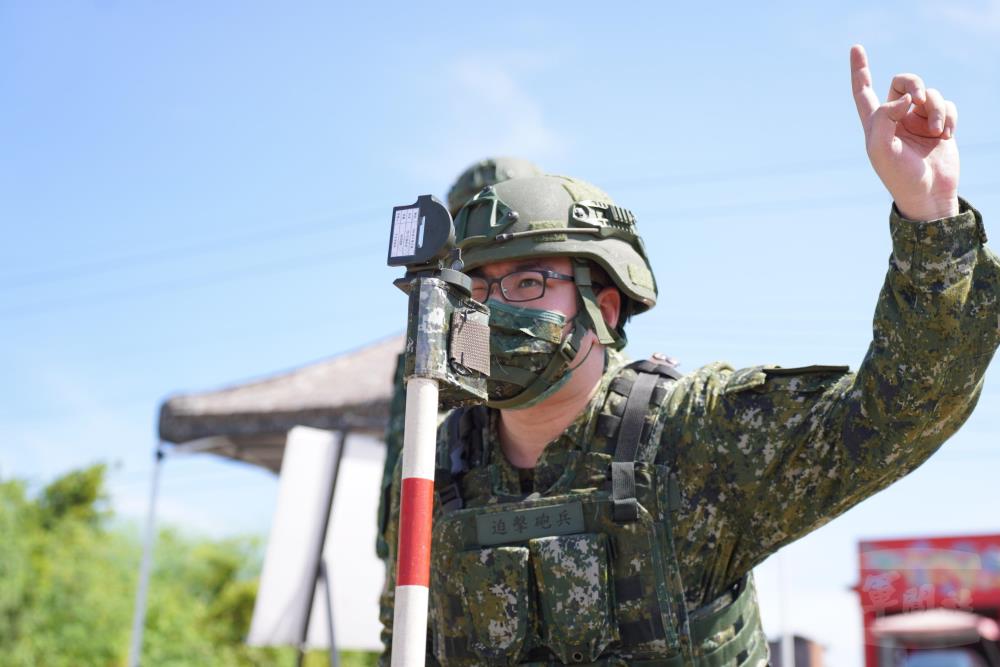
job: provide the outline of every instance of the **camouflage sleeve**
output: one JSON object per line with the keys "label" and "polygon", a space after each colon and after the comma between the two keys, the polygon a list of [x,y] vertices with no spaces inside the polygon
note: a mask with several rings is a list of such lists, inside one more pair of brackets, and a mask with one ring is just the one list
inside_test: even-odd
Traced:
{"label": "camouflage sleeve", "polygon": [[891,224],[893,248],[889,271],[875,311],[872,343],[856,375],[841,367],[811,367],[802,369],[752,368],[735,372],[724,364],[711,365],[681,380],[668,400],[664,448],[674,452],[683,497],[676,522],[686,548],[680,550],[681,566],[690,578],[692,599],[708,599],[780,547],[813,530],[916,468],[965,422],[979,398],[985,372],[1000,339],[1000,261],[986,246],[980,214],[963,201],[959,216],[926,222],[905,220],[893,209]]}

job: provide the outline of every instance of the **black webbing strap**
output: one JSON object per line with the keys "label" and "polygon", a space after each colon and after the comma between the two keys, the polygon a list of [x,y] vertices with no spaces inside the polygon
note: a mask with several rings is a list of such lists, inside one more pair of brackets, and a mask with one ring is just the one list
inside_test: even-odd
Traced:
{"label": "black webbing strap", "polygon": [[666,634],[658,607],[647,611],[648,618],[635,621],[619,623],[619,629],[623,642],[633,646],[637,644],[646,643],[658,640],[663,640]]}
{"label": "black webbing strap", "polygon": [[636,498],[635,475],[634,466],[651,397],[659,375],[650,373],[639,372],[628,395],[619,430],[613,461],[611,465],[613,513],[614,520],[620,522],[635,521],[638,517],[638,502]]}
{"label": "black webbing strap", "polygon": [[675,380],[679,379],[683,376],[674,366],[669,363],[661,362],[653,360],[644,360],[632,363],[628,366],[640,373],[650,373],[665,377],[671,378]]}
{"label": "black webbing strap", "polygon": [[459,472],[454,464],[456,457],[461,458],[463,443],[462,422],[464,409],[460,408],[452,412],[446,419],[445,425],[448,435],[448,460],[441,460],[439,452],[435,473],[434,492],[442,509],[447,513],[462,508],[463,504],[455,473]]}
{"label": "black webbing strap", "polygon": [[485,424],[485,416],[480,406],[459,408],[451,412],[446,419],[444,427],[447,433],[447,459],[443,460],[439,451],[435,474],[435,493],[442,509],[447,513],[464,507],[464,501],[461,495],[460,480],[471,467],[482,463],[478,460],[482,455],[482,429]]}

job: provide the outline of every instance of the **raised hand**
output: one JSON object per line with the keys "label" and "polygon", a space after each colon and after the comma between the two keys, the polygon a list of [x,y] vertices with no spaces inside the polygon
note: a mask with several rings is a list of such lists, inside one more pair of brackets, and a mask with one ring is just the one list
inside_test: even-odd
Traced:
{"label": "raised hand", "polygon": [[957,109],[954,103],[945,99],[937,89],[926,88],[921,78],[914,74],[898,74],[892,81],[887,101],[882,105],[872,88],[872,80],[866,53],[862,46],[854,45],[850,54],[854,98],[864,131],[867,151],[871,164],[890,193],[903,216],[915,220],[928,220],[956,215],[958,211],[959,154],[954,136],[957,119]]}

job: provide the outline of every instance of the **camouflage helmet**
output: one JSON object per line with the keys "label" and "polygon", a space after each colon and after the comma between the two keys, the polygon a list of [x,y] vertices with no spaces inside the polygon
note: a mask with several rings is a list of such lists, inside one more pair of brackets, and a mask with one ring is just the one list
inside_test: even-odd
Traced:
{"label": "camouflage helmet", "polygon": [[484,188],[461,209],[455,221],[456,242],[461,249],[466,271],[489,263],[545,256],[568,256],[574,260],[574,279],[594,329],[603,343],[617,347],[625,345],[620,322],[617,334],[608,331],[599,312],[591,285],[589,262],[593,262],[604,271],[630,303],[632,313],[644,312],[655,305],[657,297],[656,283],[632,212],[617,206],[605,192],[586,182],[562,176],[542,175],[510,180]]}
{"label": "camouflage helmet", "polygon": [[540,175],[545,173],[534,164],[527,160],[511,157],[486,158],[474,164],[461,173],[447,193],[448,208],[454,218],[464,204],[483,188],[509,179]]}

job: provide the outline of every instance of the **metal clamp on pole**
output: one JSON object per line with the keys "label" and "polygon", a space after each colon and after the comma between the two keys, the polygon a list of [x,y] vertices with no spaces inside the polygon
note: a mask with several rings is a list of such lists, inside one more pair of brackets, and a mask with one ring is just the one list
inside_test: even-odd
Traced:
{"label": "metal clamp on pole", "polygon": [[471,280],[462,273],[461,251],[454,246],[455,229],[447,208],[431,195],[421,195],[415,204],[394,208],[387,265],[407,268],[404,277],[393,282],[409,296],[405,360],[407,392],[402,468],[400,523],[391,666],[396,667],[422,667],[425,662],[437,418],[438,408],[480,403],[486,401],[486,380],[489,373],[489,312],[486,306],[471,299]]}

